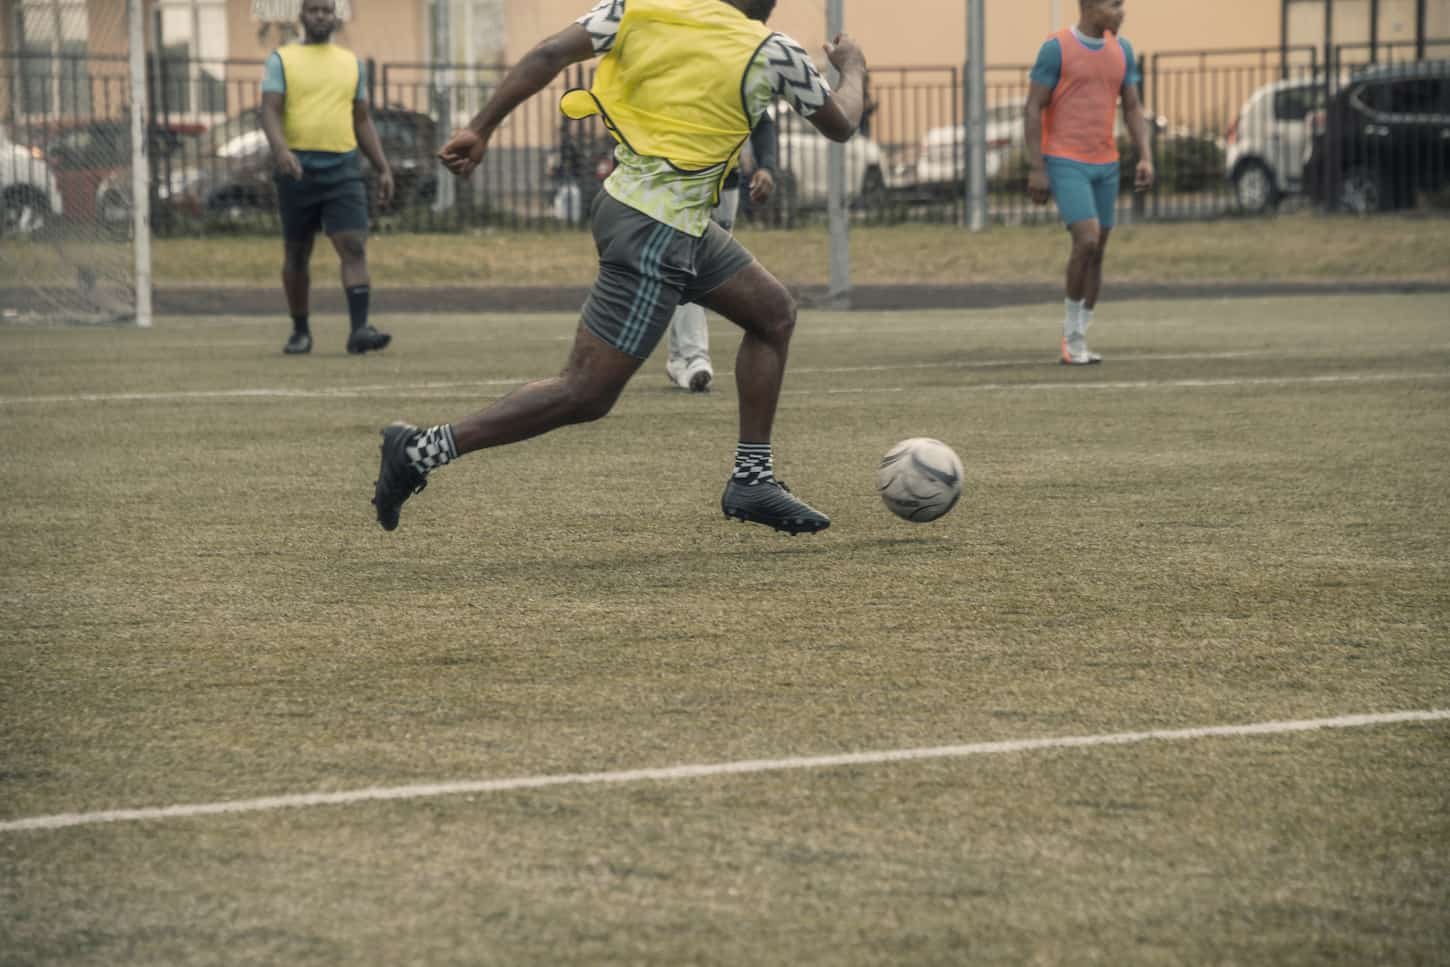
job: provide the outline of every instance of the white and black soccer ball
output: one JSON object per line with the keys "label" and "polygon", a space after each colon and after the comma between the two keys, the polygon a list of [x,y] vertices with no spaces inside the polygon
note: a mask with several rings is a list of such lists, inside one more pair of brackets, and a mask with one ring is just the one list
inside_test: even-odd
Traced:
{"label": "white and black soccer ball", "polygon": [[932,438],[910,438],[897,443],[883,456],[877,475],[878,491],[887,508],[902,519],[920,523],[936,520],[952,509],[961,497],[963,466],[957,454],[946,444]]}

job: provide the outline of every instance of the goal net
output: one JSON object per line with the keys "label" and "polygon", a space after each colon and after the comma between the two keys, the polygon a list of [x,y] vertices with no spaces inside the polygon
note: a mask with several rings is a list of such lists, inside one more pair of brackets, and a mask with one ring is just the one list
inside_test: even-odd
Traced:
{"label": "goal net", "polygon": [[[145,94],[141,95],[142,118],[132,118],[133,92],[145,90],[142,74],[131,71],[144,65],[144,50],[136,50],[131,37],[144,28],[140,15],[145,0],[15,0],[0,5],[0,162],[0,320],[149,323],[149,240],[145,229],[138,233],[134,186],[149,184],[145,145],[158,137],[153,125],[145,125]],[[141,192],[143,217],[149,191]]]}

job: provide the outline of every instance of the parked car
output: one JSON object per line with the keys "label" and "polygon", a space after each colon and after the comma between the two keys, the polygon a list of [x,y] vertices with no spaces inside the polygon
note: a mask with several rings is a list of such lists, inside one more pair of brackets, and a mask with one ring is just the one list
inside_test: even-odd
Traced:
{"label": "parked car", "polygon": [[1450,59],[1371,67],[1353,76],[1329,100],[1323,112],[1315,118],[1312,150],[1303,175],[1314,199],[1341,210],[1362,213],[1414,206],[1418,193],[1440,191],[1450,184]]}
{"label": "parked car", "polygon": [[[205,218],[231,222],[241,221],[257,213],[272,213],[276,207],[273,159],[256,109],[249,109],[213,127],[193,146],[164,158],[153,159],[153,215],[161,221],[179,218]],[[373,215],[391,213],[435,200],[438,189],[438,165],[434,158],[436,125],[427,115],[395,108],[374,108],[371,115],[395,178],[395,196],[385,213],[377,208],[376,180],[370,165],[363,163]],[[119,227],[129,219],[130,180],[115,175],[98,185],[96,205],[104,220]]]}
{"label": "parked car", "polygon": [[49,218],[63,214],[64,206],[57,182],[44,154],[40,149],[15,143],[4,129],[0,127],[0,234],[6,237],[29,234],[43,228]]}
{"label": "parked car", "polygon": [[1324,105],[1325,91],[1323,78],[1308,77],[1273,82],[1257,89],[1242,106],[1227,132],[1226,170],[1240,210],[1250,213],[1260,213],[1274,209],[1285,195],[1296,193],[1302,189],[1303,162],[1310,140],[1310,117]]}
{"label": "parked car", "polygon": [[[43,131],[30,132],[36,139],[33,143],[42,150],[55,175],[64,204],[67,219],[73,221],[91,221],[97,214],[97,189],[101,183],[112,176],[129,170],[131,149],[130,121],[125,117],[114,119],[67,120],[50,125]],[[149,133],[149,155],[153,162],[173,156],[204,129],[200,124],[153,124]]]}
{"label": "parked car", "polygon": [[[778,109],[774,106],[770,109],[777,125],[777,155],[776,190],[765,208],[780,211],[825,207],[829,198],[829,178],[828,155],[831,142],[805,119],[788,108]],[[894,179],[890,183],[883,150],[865,134],[857,133],[845,145],[847,197],[850,202],[865,208],[881,204]]]}
{"label": "parked car", "polygon": [[[964,192],[968,149],[966,125],[928,128],[917,149],[916,159],[901,170],[897,183],[902,189],[930,197],[960,195]],[[993,105],[987,112],[985,136],[986,144],[986,177],[1003,188],[1025,186],[1027,171],[1024,106],[1018,102]],[[1115,131],[1121,153],[1126,155],[1131,143],[1120,111],[1115,120]],[[1155,129],[1160,138],[1169,128],[1164,118],[1148,115],[1150,130]],[[1124,180],[1131,181],[1132,173],[1129,169]]]}
{"label": "parked car", "polygon": [[[917,158],[903,169],[900,176],[919,191],[935,195],[960,194],[963,190],[967,163],[966,158],[968,148],[965,125],[933,127],[924,135],[917,151]],[[995,181],[1011,170],[1013,158],[1024,153],[1025,138],[1024,109],[1021,104],[1000,104],[988,109],[986,122],[987,178]]]}

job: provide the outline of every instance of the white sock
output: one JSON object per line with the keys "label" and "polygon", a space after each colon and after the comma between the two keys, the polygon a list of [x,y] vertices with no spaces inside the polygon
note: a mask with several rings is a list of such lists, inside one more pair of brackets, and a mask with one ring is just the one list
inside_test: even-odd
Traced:
{"label": "white sock", "polygon": [[1084,309],[1083,301],[1067,298],[1065,302],[1065,316],[1063,326],[1064,338],[1072,339],[1076,336],[1080,335],[1082,327],[1080,323],[1080,319]]}
{"label": "white sock", "polygon": [[1080,309],[1078,330],[1080,334],[1085,335],[1092,321],[1093,317],[1094,309],[1085,305]]}

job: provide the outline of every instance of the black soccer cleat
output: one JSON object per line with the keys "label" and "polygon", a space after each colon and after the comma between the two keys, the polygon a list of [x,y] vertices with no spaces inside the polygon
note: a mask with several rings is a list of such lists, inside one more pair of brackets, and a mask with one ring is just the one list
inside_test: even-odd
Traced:
{"label": "black soccer cleat", "polygon": [[407,443],[418,431],[417,427],[401,422],[389,425],[380,432],[383,438],[379,474],[375,482],[374,504],[378,521],[385,531],[394,531],[399,525],[401,505],[411,496],[422,492],[427,484],[426,476],[414,469],[405,452]]}
{"label": "black soccer cleat", "polygon": [[312,346],[312,338],[309,332],[294,331],[285,345],[283,352],[287,354],[305,354],[310,353]]}
{"label": "black soccer cleat", "polygon": [[783,482],[772,480],[750,485],[742,484],[731,477],[720,500],[725,517],[761,524],[792,535],[819,532],[830,526],[830,519],[794,496]]}
{"label": "black soccer cleat", "polygon": [[346,347],[348,354],[361,354],[373,351],[379,351],[387,347],[391,341],[391,337],[389,333],[379,331],[370,325],[366,324],[352,331],[347,341]]}

